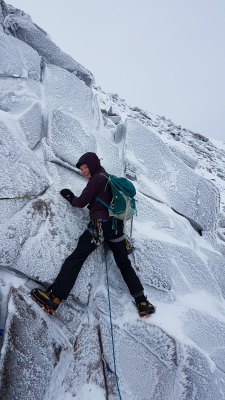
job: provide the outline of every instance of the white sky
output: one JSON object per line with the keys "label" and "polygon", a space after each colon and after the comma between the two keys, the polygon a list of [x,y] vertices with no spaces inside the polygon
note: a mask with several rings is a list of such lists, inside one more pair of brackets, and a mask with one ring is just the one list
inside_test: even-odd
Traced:
{"label": "white sky", "polygon": [[179,125],[209,137],[225,141],[225,0],[79,0],[11,0],[6,2],[30,14],[34,22],[47,31],[57,45],[94,74],[97,84],[106,92],[117,93],[132,106],[138,106],[155,114],[164,115]]}

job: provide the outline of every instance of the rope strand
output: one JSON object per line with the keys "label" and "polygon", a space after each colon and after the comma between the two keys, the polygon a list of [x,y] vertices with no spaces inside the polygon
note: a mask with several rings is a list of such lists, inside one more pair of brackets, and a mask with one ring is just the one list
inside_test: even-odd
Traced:
{"label": "rope strand", "polygon": [[108,363],[106,363],[107,369],[111,372],[113,372],[116,378],[116,382],[119,396],[120,400],[122,400],[122,398],[120,392],[119,385],[118,381],[119,379],[117,375],[116,367],[115,352],[114,344],[113,329],[112,321],[111,308],[110,295],[109,288],[108,269],[107,264],[106,249],[106,245],[104,241],[104,252],[105,256],[106,274],[107,285],[108,297],[109,309],[110,321],[111,333],[112,343],[113,355],[114,367],[114,371],[111,371],[110,367],[109,367]]}

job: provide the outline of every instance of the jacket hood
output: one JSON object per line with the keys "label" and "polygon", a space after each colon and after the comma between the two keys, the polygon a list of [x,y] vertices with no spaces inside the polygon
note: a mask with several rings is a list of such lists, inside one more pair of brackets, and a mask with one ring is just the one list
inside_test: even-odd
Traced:
{"label": "jacket hood", "polygon": [[76,165],[77,168],[79,168],[81,164],[86,164],[90,172],[91,176],[92,176],[96,173],[102,172],[103,168],[101,167],[100,160],[96,154],[92,152],[88,152],[81,156]]}

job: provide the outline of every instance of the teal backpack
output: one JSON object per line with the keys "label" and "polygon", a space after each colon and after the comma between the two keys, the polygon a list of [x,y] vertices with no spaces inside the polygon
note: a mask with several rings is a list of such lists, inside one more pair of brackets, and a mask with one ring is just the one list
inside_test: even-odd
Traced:
{"label": "teal backpack", "polygon": [[112,175],[110,175],[103,173],[100,174],[103,175],[109,180],[106,184],[105,191],[108,184],[110,184],[111,189],[113,197],[112,201],[110,205],[108,205],[97,196],[95,197],[97,201],[99,201],[107,207],[109,211],[109,216],[119,219],[124,220],[124,226],[126,221],[132,219],[134,215],[137,215],[136,205],[136,201],[134,197],[136,193],[136,190],[133,184],[127,179],[123,177],[119,177]]}

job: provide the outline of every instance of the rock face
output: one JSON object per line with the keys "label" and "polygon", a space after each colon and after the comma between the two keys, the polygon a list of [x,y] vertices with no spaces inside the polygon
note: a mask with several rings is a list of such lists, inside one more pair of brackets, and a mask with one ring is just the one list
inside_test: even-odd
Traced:
{"label": "rock face", "polygon": [[[31,288],[49,286],[55,279],[65,258],[73,251],[88,221],[88,209],[74,209],[60,194],[60,190],[67,187],[79,195],[87,183],[76,168],[77,159],[87,151],[96,151],[108,173],[128,177],[136,185],[138,216],[134,220],[132,243],[136,250],[129,257],[144,286],[148,298],[156,307],[156,313],[147,320],[140,319],[131,297],[111,253],[107,251],[107,257],[117,373],[122,400],[140,400],[223,399],[225,391],[224,333],[225,329],[225,294],[224,253],[225,218],[223,206],[219,212],[219,189],[208,177],[222,175],[225,154],[202,136],[177,126],[170,121],[146,112],[137,107],[130,108],[118,95],[108,95],[92,85],[94,79],[91,73],[59,49],[41,28],[35,25],[27,14],[0,1],[0,44],[2,57],[0,61],[0,218],[0,329],[4,329],[4,335],[0,337],[0,397],[5,400],[39,399],[58,400],[74,398],[78,400],[116,400],[118,396],[115,377],[107,368],[114,369],[103,250],[101,246],[87,259],[69,296],[52,317],[48,317],[28,296]],[[207,174],[203,174],[199,169],[203,161]],[[221,182],[221,204],[223,204],[223,187]],[[126,232],[131,230],[128,222]]]}
{"label": "rock face", "polygon": [[[29,47],[35,50],[43,59],[46,63],[56,65],[65,69],[74,74],[82,80],[84,81],[87,86],[91,87],[93,83],[94,79],[91,73],[65,53],[53,42],[49,39],[45,32],[32,22],[30,16],[18,10],[14,10],[6,5],[4,5],[5,14],[6,14],[4,21],[4,27],[7,33],[11,34],[23,42],[27,43]],[[11,59],[13,56],[13,52],[11,52]],[[12,41],[12,42],[15,46],[16,42]],[[25,48],[24,43],[22,46]]]}

